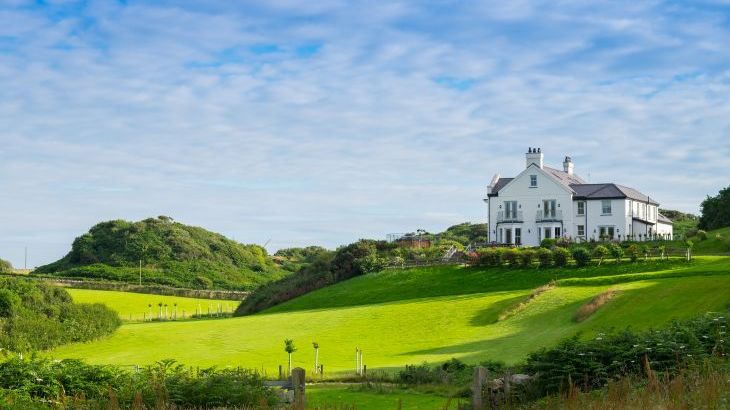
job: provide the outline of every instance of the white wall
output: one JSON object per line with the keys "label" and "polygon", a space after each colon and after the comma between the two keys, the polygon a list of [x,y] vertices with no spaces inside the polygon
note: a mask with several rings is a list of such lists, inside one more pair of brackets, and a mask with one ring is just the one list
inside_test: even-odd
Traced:
{"label": "white wall", "polygon": [[[513,229],[519,226],[522,230],[522,245],[529,246],[538,246],[540,241],[537,227],[561,227],[565,234],[573,236],[573,212],[572,195],[564,186],[535,166],[531,166],[525,170],[507,185],[501,189],[497,197],[489,198],[490,213],[489,218],[490,241],[498,241],[499,229]],[[542,200],[556,199],[556,210],[562,211],[563,217],[563,224],[557,223],[536,223],[536,217],[538,210],[542,211]],[[522,211],[523,219],[523,224],[497,224],[497,212],[505,210],[504,201],[518,201],[518,211]],[[530,188],[530,175],[537,175],[537,188]]]}

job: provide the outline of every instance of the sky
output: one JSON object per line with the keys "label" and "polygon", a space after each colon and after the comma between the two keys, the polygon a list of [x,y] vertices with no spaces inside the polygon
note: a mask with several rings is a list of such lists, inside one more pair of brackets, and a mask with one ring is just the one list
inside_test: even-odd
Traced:
{"label": "sky", "polygon": [[424,229],[435,232],[462,221],[486,222],[486,207],[482,200],[492,175],[512,176],[523,170],[528,147],[541,147],[547,164],[560,168],[564,156],[571,155],[576,173],[592,182],[614,182],[640,189],[668,208],[698,213],[700,202],[730,183],[730,2],[596,1],[308,1],[24,1],[0,0],[0,256],[22,268],[27,246],[29,267],[51,262],[67,253],[74,238],[104,219],[138,220],[159,214],[215,231],[244,243],[266,244],[268,250],[316,244],[332,248],[362,238],[385,238],[387,234]]}

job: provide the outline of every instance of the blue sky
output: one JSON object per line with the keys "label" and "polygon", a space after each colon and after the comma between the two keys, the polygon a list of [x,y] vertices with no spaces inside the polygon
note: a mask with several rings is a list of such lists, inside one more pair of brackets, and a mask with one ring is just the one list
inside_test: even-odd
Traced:
{"label": "blue sky", "polygon": [[546,1],[473,2],[467,1],[395,2],[320,1],[212,2],[176,1],[1,1],[0,7],[0,256],[22,267],[24,246],[29,246],[30,267],[52,261],[66,253],[72,240],[100,220],[168,215],[184,223],[203,226],[243,242],[269,243],[269,249],[314,244],[332,247],[364,237],[384,238],[386,234],[424,228],[434,232],[461,221],[485,221],[484,190],[494,172],[512,176],[522,168],[528,146],[541,146],[548,163],[558,167],[565,155],[572,156],[578,173],[593,182],[615,182],[632,186],[658,199],[666,207],[697,212],[699,201],[730,183],[730,2]]}

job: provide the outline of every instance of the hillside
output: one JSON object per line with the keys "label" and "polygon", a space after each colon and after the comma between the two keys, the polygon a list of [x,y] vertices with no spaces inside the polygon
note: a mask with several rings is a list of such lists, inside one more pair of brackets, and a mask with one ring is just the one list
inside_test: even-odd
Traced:
{"label": "hillside", "polygon": [[190,288],[252,289],[258,285],[284,276],[285,272],[276,265],[263,248],[257,245],[244,245],[202,228],[185,225],[163,216],[135,222],[116,220],[99,223],[74,240],[71,251],[62,259],[36,269],[32,274],[48,274],[62,277],[102,279],[119,281],[134,282],[139,281],[139,266],[141,261],[143,282]]}
{"label": "hillside", "polygon": [[[96,363],[139,364],[170,358],[195,365],[238,365],[260,368],[272,375],[286,360],[282,342],[286,338],[293,338],[299,350],[294,353],[294,365],[311,369],[313,357],[311,342],[316,340],[320,346],[320,359],[328,374],[352,371],[355,347],[363,348],[367,368],[396,368],[410,363],[437,362],[456,357],[471,363],[492,359],[512,363],[523,360],[528,353],[580,332],[587,338],[605,329],[630,327],[643,329],[711,310],[722,309],[730,303],[730,257],[697,257],[691,264],[681,260],[628,263],[605,262],[601,267],[529,269],[507,268],[469,268],[454,266],[388,270],[363,275],[310,293],[255,315],[222,320],[133,324],[125,324],[110,338],[92,343],[64,346],[50,353],[54,358],[79,357]],[[576,323],[573,318],[580,307],[607,290],[618,291],[617,296],[584,321]],[[525,301],[535,289],[554,280],[558,285],[544,292],[503,320],[497,320],[501,314]]]}

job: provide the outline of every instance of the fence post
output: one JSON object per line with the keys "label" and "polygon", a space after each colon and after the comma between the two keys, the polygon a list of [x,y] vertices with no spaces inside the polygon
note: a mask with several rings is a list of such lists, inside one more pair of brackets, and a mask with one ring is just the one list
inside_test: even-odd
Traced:
{"label": "fence post", "polygon": [[291,381],[294,392],[294,409],[305,409],[305,370],[299,367],[292,370],[292,375]]}
{"label": "fence post", "polygon": [[281,380],[283,380],[283,372],[282,365],[279,365],[279,375],[278,379]]}
{"label": "fence post", "polygon": [[485,367],[481,366],[477,366],[474,370],[472,389],[472,410],[484,410],[483,393],[483,387],[486,381],[487,376],[487,372]]}

